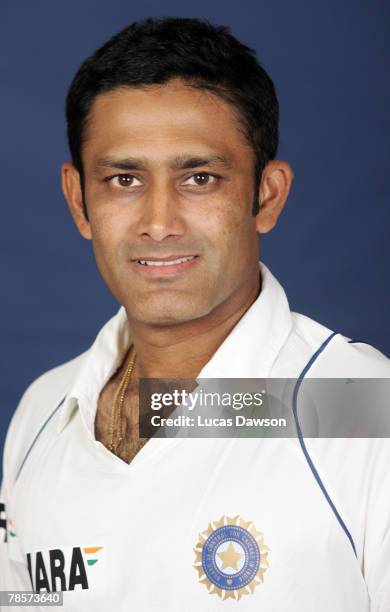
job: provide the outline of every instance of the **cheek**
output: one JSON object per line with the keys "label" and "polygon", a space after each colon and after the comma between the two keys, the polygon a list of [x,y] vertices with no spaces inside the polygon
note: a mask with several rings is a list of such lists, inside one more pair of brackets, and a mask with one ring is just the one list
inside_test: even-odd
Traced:
{"label": "cheek", "polygon": [[96,257],[99,262],[109,262],[116,259],[119,246],[124,243],[125,233],[125,225],[119,221],[115,215],[111,215],[108,211],[99,215],[93,215],[90,219],[93,247]]}
{"label": "cheek", "polygon": [[213,228],[216,237],[219,245],[222,250],[226,251],[231,258],[235,258],[239,251],[242,256],[242,250],[249,250],[254,236],[256,238],[255,225],[249,209],[249,205],[244,207],[242,200],[237,199],[236,201],[226,201],[222,204],[216,207],[215,213],[209,221],[208,226]]}

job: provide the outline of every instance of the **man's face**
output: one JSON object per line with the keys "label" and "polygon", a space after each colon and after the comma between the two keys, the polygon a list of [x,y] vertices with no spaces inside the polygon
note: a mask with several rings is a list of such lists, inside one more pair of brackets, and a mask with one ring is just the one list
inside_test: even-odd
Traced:
{"label": "man's face", "polygon": [[[140,88],[124,88],[100,95],[94,101],[89,117],[83,149],[83,162],[85,178],[85,197],[94,251],[99,269],[111,292],[126,309],[131,318],[147,324],[173,324],[193,320],[207,315],[237,294],[245,284],[258,277],[258,243],[255,220],[251,213],[254,193],[254,153],[244,136],[235,111],[231,105],[207,91],[190,88],[183,81],[173,80],[166,85]],[[187,261],[166,265],[156,265],[183,258]]]}

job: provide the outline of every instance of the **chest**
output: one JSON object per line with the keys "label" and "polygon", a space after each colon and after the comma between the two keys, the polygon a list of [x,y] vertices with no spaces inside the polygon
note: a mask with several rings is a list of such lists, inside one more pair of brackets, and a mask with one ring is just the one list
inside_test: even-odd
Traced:
{"label": "chest", "polygon": [[148,440],[139,436],[139,411],[138,388],[136,383],[131,383],[126,390],[122,398],[118,394],[118,385],[114,382],[110,381],[103,389],[98,399],[95,421],[95,434],[96,440],[100,442],[109,450],[126,463],[130,463]]}
{"label": "chest", "polygon": [[[55,573],[54,585],[65,589],[69,610],[81,610],[94,601],[111,601],[119,611],[123,604],[149,610],[219,610],[226,606],[225,595],[230,593],[242,610],[260,609],[281,610],[288,604],[301,610],[349,609],[364,610],[365,592],[358,565],[345,537],[312,477],[294,440],[151,440],[129,466],[84,436],[74,422],[68,440],[65,435],[49,448],[41,447],[24,471],[15,491],[13,510],[14,520],[23,554],[28,556],[34,581],[40,580],[42,562],[51,586],[58,561],[52,560],[53,551],[62,551],[63,583]],[[73,581],[72,574],[86,576],[85,580]],[[318,600],[325,602],[323,608],[318,607]]]}

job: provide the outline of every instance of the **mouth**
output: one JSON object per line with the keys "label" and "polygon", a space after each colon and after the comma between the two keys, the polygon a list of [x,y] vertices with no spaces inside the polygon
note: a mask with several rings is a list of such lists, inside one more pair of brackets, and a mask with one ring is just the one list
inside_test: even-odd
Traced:
{"label": "mouth", "polygon": [[162,259],[153,258],[147,259],[143,259],[133,260],[141,265],[148,266],[168,266],[180,264],[189,261],[193,260],[193,259],[198,256],[194,255],[187,256],[183,256],[172,258],[174,257],[169,257]]}
{"label": "mouth", "polygon": [[199,255],[192,255],[175,255],[167,256],[163,258],[151,257],[132,259],[130,263],[141,273],[145,276],[151,278],[173,276],[180,274],[193,268],[193,267],[199,258]]}

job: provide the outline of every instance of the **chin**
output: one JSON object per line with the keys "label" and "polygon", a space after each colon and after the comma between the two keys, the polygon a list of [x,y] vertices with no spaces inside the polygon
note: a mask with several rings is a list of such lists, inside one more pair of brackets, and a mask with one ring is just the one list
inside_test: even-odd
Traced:
{"label": "chin", "polygon": [[151,308],[143,308],[140,312],[137,308],[128,310],[133,314],[134,319],[145,325],[161,326],[177,325],[189,322],[199,318],[208,313],[209,309],[200,307],[196,308],[189,308],[190,304],[188,302],[180,308],[180,304],[174,304],[167,305],[162,302],[162,303],[155,307]]}
{"label": "chin", "polygon": [[184,323],[192,320],[198,317],[188,314],[184,314],[164,312],[163,314],[161,311],[158,313],[154,313],[149,315],[145,312],[141,314],[139,318],[137,317],[138,321],[146,325],[157,326],[162,326],[176,325]]}

